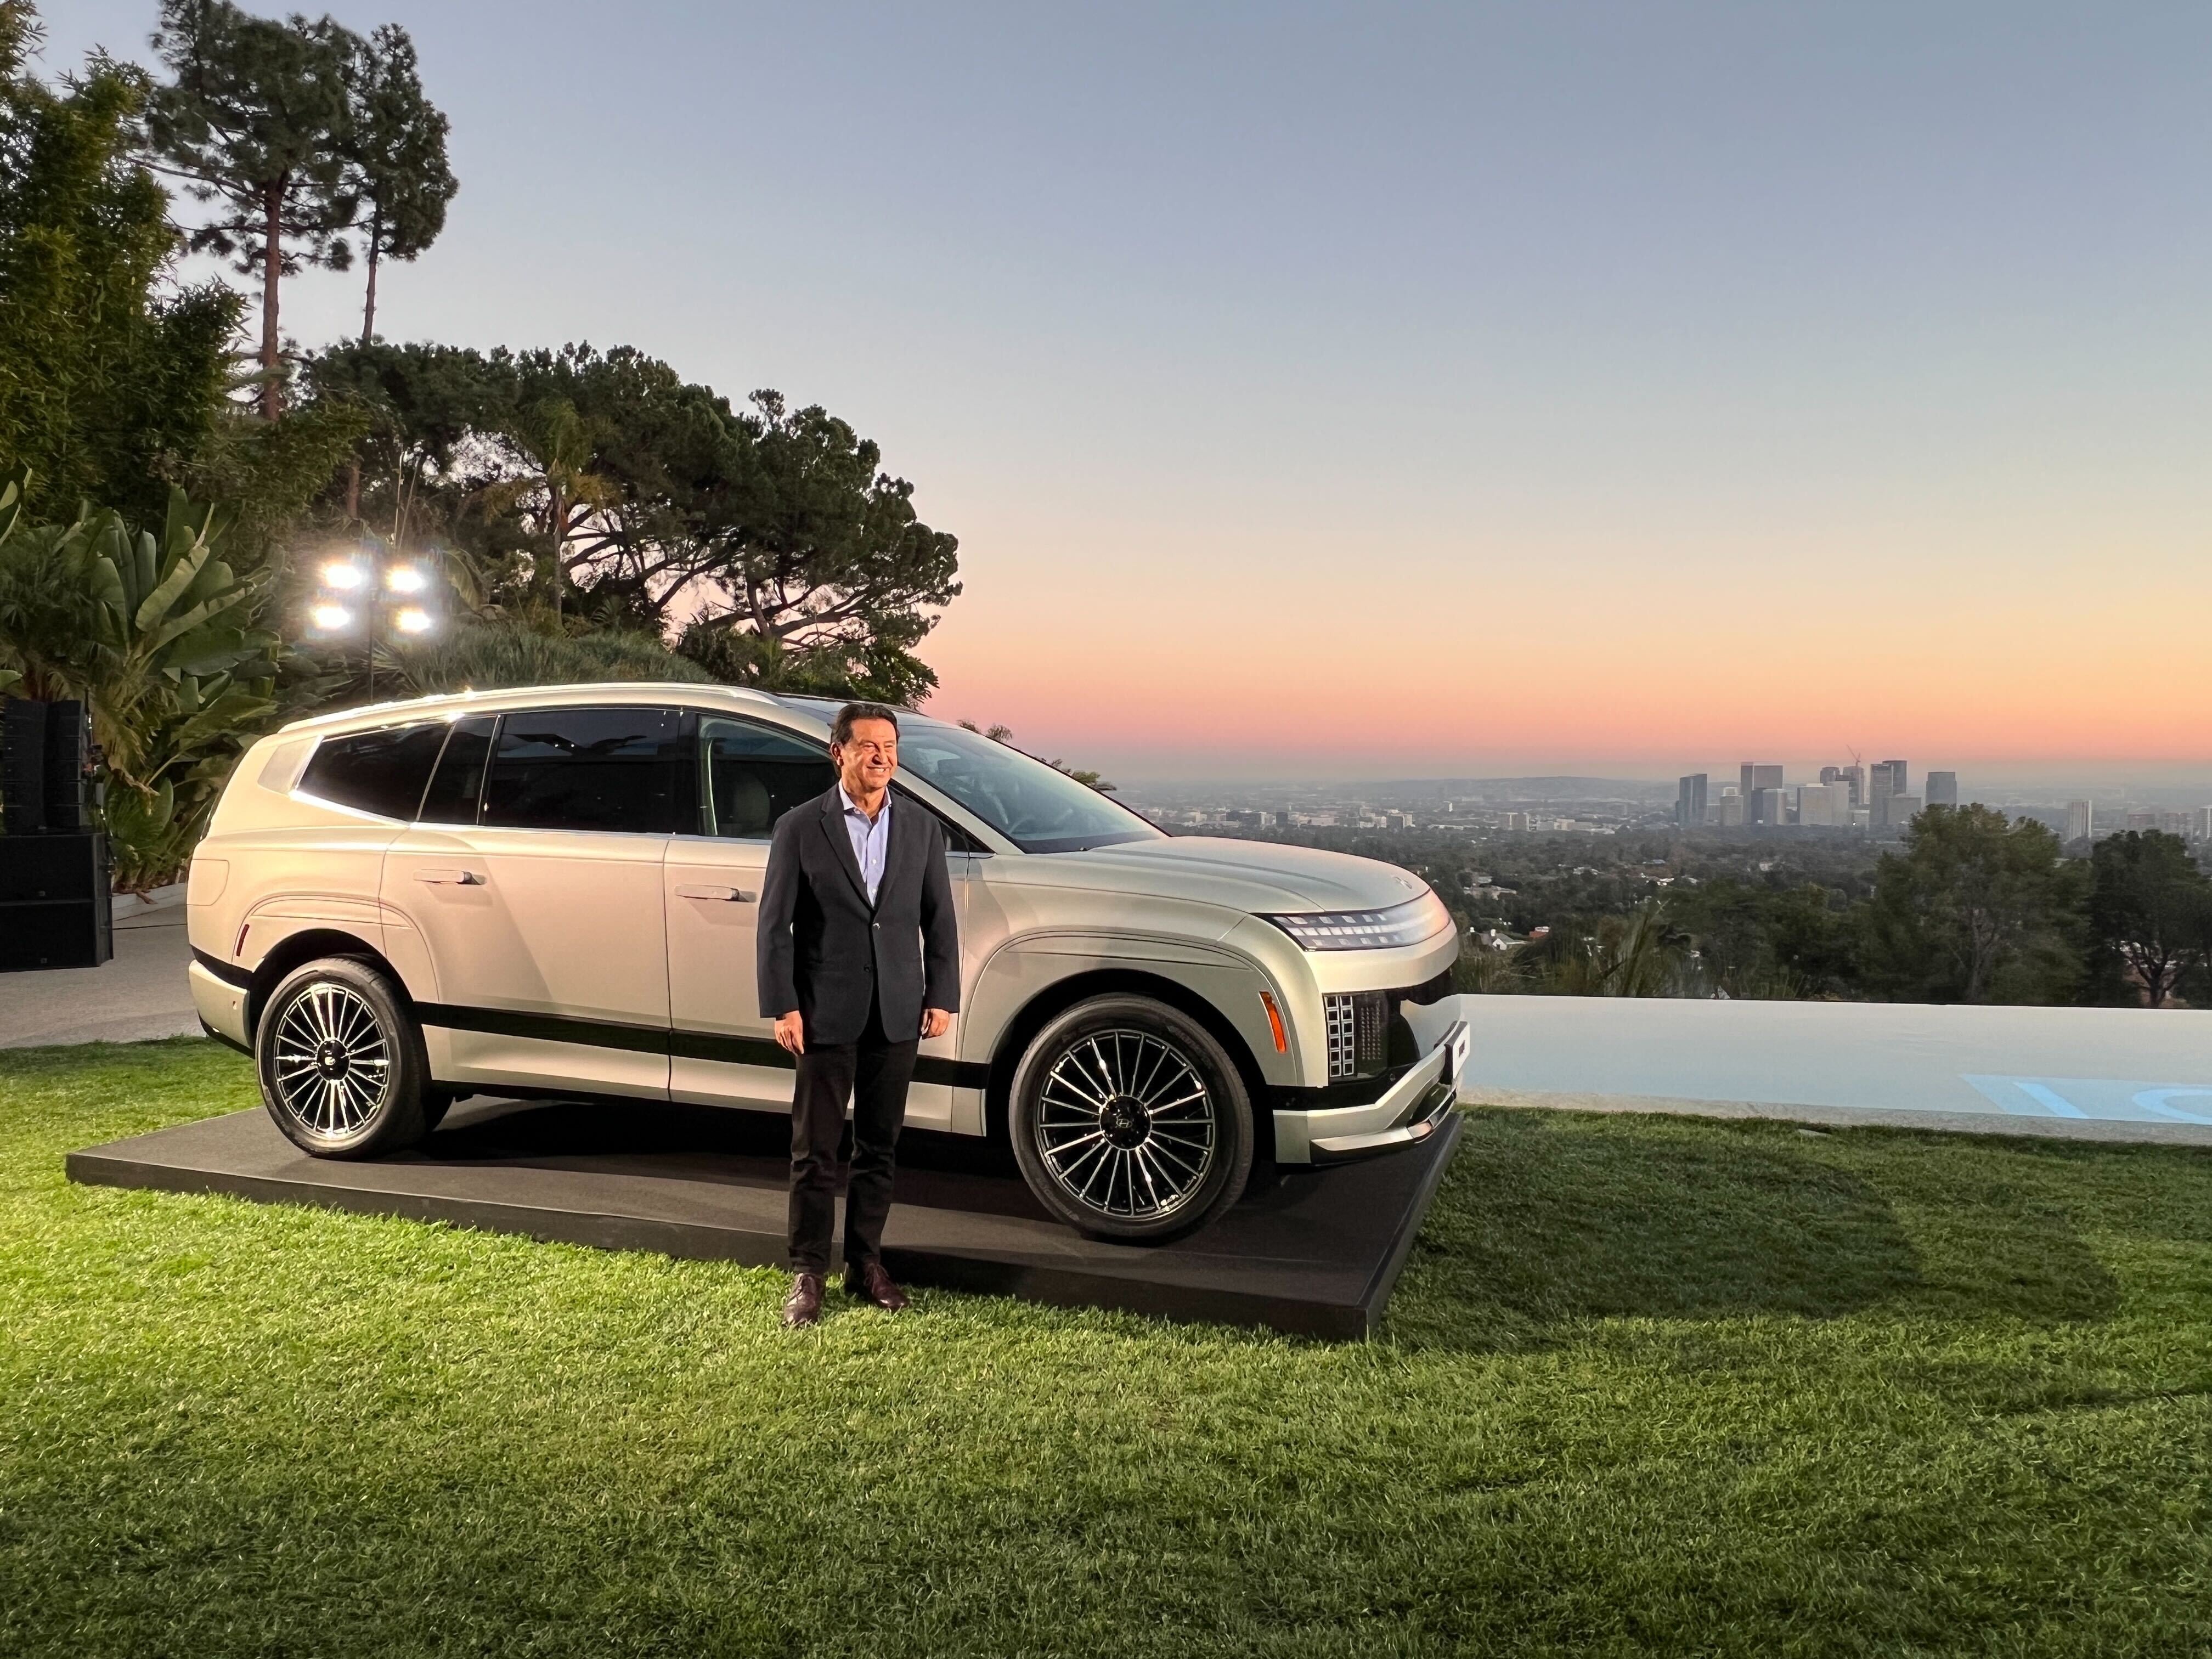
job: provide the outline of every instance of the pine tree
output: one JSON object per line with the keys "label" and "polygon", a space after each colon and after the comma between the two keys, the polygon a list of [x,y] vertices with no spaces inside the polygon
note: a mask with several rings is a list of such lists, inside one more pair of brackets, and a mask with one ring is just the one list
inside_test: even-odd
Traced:
{"label": "pine tree", "polygon": [[355,55],[349,67],[350,138],[347,146],[348,194],[356,201],[362,252],[368,268],[361,340],[365,346],[374,339],[378,269],[386,258],[411,262],[430,246],[443,229],[447,206],[459,187],[448,165],[446,141],[450,125],[423,94],[414,44],[403,27],[388,23],[377,28]]}
{"label": "pine tree", "polygon": [[309,265],[345,270],[352,252],[344,234],[356,216],[347,161],[353,130],[348,68],[367,49],[361,39],[329,19],[275,21],[253,17],[225,0],[165,0],[152,44],[173,80],[155,90],[147,112],[147,136],[158,167],[184,180],[195,200],[217,206],[216,217],[190,232],[188,246],[235,259],[237,270],[261,280],[261,410],[272,420],[283,410],[283,386],[279,314],[280,280]]}

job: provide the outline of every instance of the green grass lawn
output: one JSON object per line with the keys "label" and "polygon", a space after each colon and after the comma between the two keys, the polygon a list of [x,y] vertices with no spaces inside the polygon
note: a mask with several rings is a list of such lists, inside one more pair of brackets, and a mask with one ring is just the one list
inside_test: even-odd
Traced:
{"label": "green grass lawn", "polygon": [[240,1201],[70,1187],[61,1176],[66,1150],[252,1103],[246,1063],[207,1043],[0,1053],[0,1654],[1391,1654],[1429,1652],[2183,1654],[2212,1650],[2212,1152],[1642,1117],[1475,1113],[1376,1343],[1328,1346],[934,1292],[897,1319],[845,1305],[816,1334],[780,1331],[781,1274]]}

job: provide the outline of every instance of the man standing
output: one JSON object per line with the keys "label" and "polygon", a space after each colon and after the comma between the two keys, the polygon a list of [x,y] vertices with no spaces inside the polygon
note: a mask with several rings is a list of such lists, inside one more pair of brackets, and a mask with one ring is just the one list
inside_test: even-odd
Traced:
{"label": "man standing", "polygon": [[854,1149],[848,1193],[844,1249],[847,1291],[894,1312],[908,1304],[880,1261],[881,1234],[892,1198],[896,1150],[919,1040],[945,1034],[959,1004],[959,954],[944,831],[933,816],[912,805],[896,810],[887,790],[897,767],[897,715],[881,704],[856,702],[837,714],[830,753],[839,780],[827,793],[785,812],[775,826],[758,923],[758,978],[763,1016],[774,1018],[775,1040],[796,1057],[788,1241],[795,1278],[782,1315],[788,1328],[818,1322],[834,1227],[836,1158],[848,1097],[853,1103]]}

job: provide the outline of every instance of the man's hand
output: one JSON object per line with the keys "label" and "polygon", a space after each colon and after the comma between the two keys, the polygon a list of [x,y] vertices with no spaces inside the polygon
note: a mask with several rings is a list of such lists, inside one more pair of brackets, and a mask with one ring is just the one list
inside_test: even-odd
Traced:
{"label": "man's hand", "polygon": [[795,1054],[804,1054],[803,1019],[800,1012],[794,1010],[775,1018],[773,1028],[774,1038],[781,1048]]}
{"label": "man's hand", "polygon": [[950,1012],[936,1008],[926,1008],[923,1013],[921,1036],[926,1040],[942,1036],[951,1029],[953,1017]]}

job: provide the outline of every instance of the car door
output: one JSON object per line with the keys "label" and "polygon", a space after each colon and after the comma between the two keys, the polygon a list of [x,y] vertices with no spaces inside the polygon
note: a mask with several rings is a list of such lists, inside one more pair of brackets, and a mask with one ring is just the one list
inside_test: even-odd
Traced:
{"label": "car door", "polygon": [[662,877],[672,1025],[672,1092],[678,1100],[789,1109],[794,1076],[788,1059],[772,1040],[771,1022],[759,1015],[756,957],[759,907],[773,826],[784,811],[828,790],[835,777],[824,748],[818,742],[763,722],[703,714],[698,717],[695,750],[696,823],[673,840]]}
{"label": "car door", "polygon": [[669,985],[661,890],[663,865],[689,791],[680,710],[617,706],[528,710],[458,722],[427,793],[422,819],[396,841],[386,857],[382,889],[387,916],[404,919],[433,990],[427,999],[409,975],[425,1026],[446,1050],[433,1055],[434,1071],[445,1082],[665,1097],[668,1084]]}
{"label": "car door", "polygon": [[[772,1022],[759,1013],[757,962],[758,908],[774,823],[785,811],[829,790],[835,779],[824,747],[817,741],[765,723],[716,715],[701,715],[696,733],[698,830],[675,837],[663,873],[672,1021],[671,1090],[677,1100],[789,1110],[794,1079],[792,1061],[773,1040]],[[951,1091],[919,1076],[909,1091],[908,1121],[925,1127],[950,1127]],[[965,857],[951,859],[957,905],[964,889]],[[893,811],[929,810],[901,791]],[[951,1052],[951,1037],[925,1046],[925,1056]]]}

